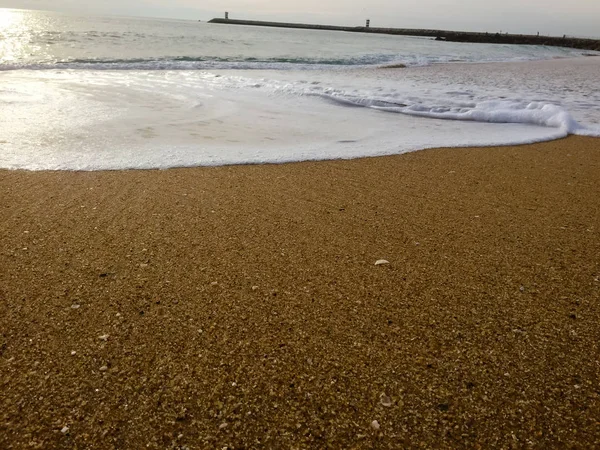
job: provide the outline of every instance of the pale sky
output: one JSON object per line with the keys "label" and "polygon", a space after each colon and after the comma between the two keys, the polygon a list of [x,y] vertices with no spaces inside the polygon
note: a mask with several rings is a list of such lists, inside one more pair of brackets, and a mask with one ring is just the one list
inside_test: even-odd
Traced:
{"label": "pale sky", "polygon": [[600,0],[367,0],[189,0],[0,0],[0,7],[91,13],[207,20],[214,17],[221,17],[224,11],[230,11],[230,18],[272,20],[319,23],[337,25],[363,25],[365,18],[370,18],[373,26],[408,28],[430,28],[471,31],[479,31],[542,34],[600,37]]}

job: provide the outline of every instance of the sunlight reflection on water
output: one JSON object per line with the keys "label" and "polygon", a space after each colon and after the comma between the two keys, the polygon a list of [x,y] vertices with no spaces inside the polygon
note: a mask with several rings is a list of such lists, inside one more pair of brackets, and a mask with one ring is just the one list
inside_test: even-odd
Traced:
{"label": "sunlight reflection on water", "polygon": [[32,32],[38,24],[33,24],[28,22],[36,21],[36,17],[17,10],[0,9],[0,63],[18,61],[28,54],[41,51],[40,46],[32,43]]}

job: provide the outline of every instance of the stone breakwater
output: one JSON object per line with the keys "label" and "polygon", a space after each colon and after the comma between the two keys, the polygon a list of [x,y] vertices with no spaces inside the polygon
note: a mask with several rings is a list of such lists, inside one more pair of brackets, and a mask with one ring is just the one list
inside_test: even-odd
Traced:
{"label": "stone breakwater", "polygon": [[353,32],[399,35],[431,37],[441,41],[477,43],[486,43],[553,46],[573,48],[594,51],[600,51],[600,40],[568,37],[567,36],[559,37],[530,35],[471,32],[464,32],[441,30],[419,29],[367,27],[362,26],[354,27],[294,23],[259,21],[226,19],[216,18],[209,21],[209,23],[222,24],[256,26],[308,29]]}

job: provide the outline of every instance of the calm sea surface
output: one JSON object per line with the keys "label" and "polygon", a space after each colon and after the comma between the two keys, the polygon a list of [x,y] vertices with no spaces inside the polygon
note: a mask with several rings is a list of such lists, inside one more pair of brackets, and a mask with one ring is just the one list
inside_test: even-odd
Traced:
{"label": "calm sea surface", "polygon": [[445,43],[437,42],[429,38],[418,38],[323,31],[216,25],[194,21],[112,17],[86,17],[44,12],[12,10],[0,10],[0,68],[32,67],[82,67],[95,65],[99,67],[138,68],[276,68],[292,65],[303,67],[314,65],[367,65],[393,63],[421,65],[439,62],[464,61],[472,62],[528,60],[575,56],[590,52],[569,49],[533,46]]}

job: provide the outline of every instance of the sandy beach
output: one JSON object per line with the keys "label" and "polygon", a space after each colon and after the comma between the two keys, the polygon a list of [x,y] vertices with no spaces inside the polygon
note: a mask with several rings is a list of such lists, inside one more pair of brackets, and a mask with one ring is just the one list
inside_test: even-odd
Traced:
{"label": "sandy beach", "polygon": [[434,149],[396,156],[344,161],[143,171],[85,172],[0,171],[0,448],[187,448],[595,448],[600,443],[600,138],[569,137],[563,140],[518,147]]}

